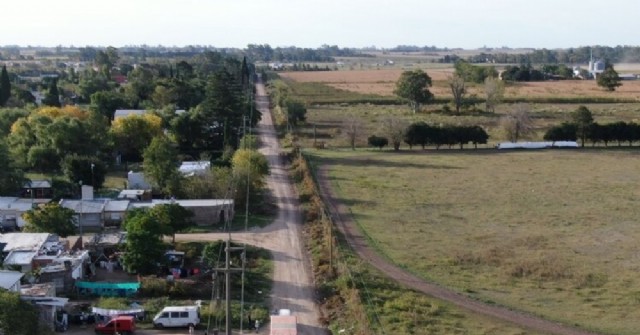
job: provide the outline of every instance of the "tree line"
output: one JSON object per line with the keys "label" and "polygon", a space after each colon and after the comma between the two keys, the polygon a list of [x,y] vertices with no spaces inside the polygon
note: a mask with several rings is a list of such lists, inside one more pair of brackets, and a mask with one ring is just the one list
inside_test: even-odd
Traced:
{"label": "tree line", "polygon": [[[457,126],[453,125],[435,126],[430,125],[421,121],[410,125],[402,131],[402,139],[411,149],[415,146],[420,146],[424,149],[430,145],[438,149],[444,146],[452,147],[457,144],[461,150],[466,144],[472,143],[476,149],[478,144],[486,144],[489,138],[489,136],[483,128],[477,125],[469,126]],[[368,145],[381,149],[389,144],[389,139],[384,136],[373,135],[368,138]],[[394,150],[399,150],[399,144],[396,139],[394,143]]]}
{"label": "tree line", "polygon": [[592,114],[586,106],[579,106],[572,114],[572,121],[553,126],[547,130],[543,138],[548,141],[580,141],[583,148],[587,142],[591,142],[592,146],[601,143],[606,147],[611,143],[615,143],[619,146],[626,142],[630,147],[636,142],[640,142],[640,124],[633,122],[629,122],[619,121],[606,124],[600,124],[594,121]]}

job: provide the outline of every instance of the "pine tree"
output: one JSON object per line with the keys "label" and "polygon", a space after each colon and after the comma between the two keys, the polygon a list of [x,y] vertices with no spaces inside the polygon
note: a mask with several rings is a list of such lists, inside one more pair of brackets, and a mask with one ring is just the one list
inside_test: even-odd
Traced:
{"label": "pine tree", "polygon": [[50,84],[49,89],[42,102],[45,105],[50,106],[61,107],[61,106],[57,84],[57,79],[53,79]]}
{"label": "pine tree", "polygon": [[1,72],[0,77],[0,106],[5,106],[10,97],[11,93],[11,85],[9,77],[6,69],[6,65],[4,65]]}

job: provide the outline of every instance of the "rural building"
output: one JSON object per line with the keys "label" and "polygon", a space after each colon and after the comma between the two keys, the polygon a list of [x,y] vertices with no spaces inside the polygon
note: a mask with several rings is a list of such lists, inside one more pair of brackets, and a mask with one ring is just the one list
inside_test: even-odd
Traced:
{"label": "rural building", "polygon": [[114,226],[119,227],[123,223],[130,201],[128,200],[107,200],[104,207],[103,220],[103,225],[106,227],[112,227]]}
{"label": "rural building", "polygon": [[141,116],[148,112],[145,110],[116,110],[114,114],[114,120],[119,118],[131,116],[129,115],[134,115]]}
{"label": "rural building", "polygon": [[23,198],[46,199],[51,199],[53,196],[53,191],[52,186],[50,181],[46,180],[32,180],[25,183],[22,188],[19,195]]}
{"label": "rural building", "polygon": [[206,172],[211,169],[211,161],[184,161],[179,168],[180,173],[184,175],[189,177],[191,176],[204,174]]}
{"label": "rural building", "polygon": [[4,265],[12,265],[20,267],[21,271],[25,273],[30,271],[38,266],[39,262],[51,255],[57,253],[60,247],[58,246],[54,248],[54,245],[59,245],[59,239],[57,235],[45,233],[9,233],[5,234],[0,234],[0,243],[6,244],[3,249],[4,261]]}
{"label": "rural building", "polygon": [[186,200],[159,200],[155,199],[150,202],[134,202],[130,203],[130,208],[149,208],[163,204],[177,204],[185,208],[194,214],[193,220],[196,225],[212,225],[232,220],[234,216],[234,199],[208,199]]}
{"label": "rural building", "polygon": [[23,273],[16,271],[12,271],[0,270],[0,288],[10,291],[15,292],[20,292],[21,283],[21,279],[24,275]]}
{"label": "rural building", "polygon": [[129,189],[125,190],[122,190],[119,194],[117,198],[117,199],[121,200],[140,201],[148,201],[152,200],[152,194],[150,190],[136,189]]}
{"label": "rural building", "polygon": [[53,284],[49,283],[39,283],[41,284],[23,285],[20,290],[22,300],[29,301],[33,303],[37,306],[39,311],[40,323],[53,328],[56,312],[61,309],[67,304],[69,299],[67,298],[56,297],[56,293]]}
{"label": "rural building", "polygon": [[79,229],[87,229],[92,230],[101,229],[103,226],[103,216],[106,200],[76,200],[62,199],[60,202],[60,206],[73,210],[76,214],[75,219]]}
{"label": "rural building", "polygon": [[15,197],[0,197],[0,227],[6,230],[16,230],[17,228],[21,228],[25,225],[25,221],[21,217],[23,213],[33,208],[36,204],[48,201],[48,199],[38,199],[40,201]]}

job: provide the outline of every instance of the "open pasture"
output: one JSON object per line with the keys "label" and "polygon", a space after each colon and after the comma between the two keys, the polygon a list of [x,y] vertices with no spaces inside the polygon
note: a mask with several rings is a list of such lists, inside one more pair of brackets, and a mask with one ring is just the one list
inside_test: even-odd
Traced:
{"label": "open pasture", "polygon": [[505,305],[583,328],[611,334],[636,334],[640,326],[640,256],[639,241],[640,193],[640,154],[634,150],[566,150],[493,152],[459,152],[397,153],[370,151],[324,151],[308,151],[316,163],[329,165],[331,181],[341,201],[349,206],[354,218],[375,246],[392,261],[423,277],[479,299]]}

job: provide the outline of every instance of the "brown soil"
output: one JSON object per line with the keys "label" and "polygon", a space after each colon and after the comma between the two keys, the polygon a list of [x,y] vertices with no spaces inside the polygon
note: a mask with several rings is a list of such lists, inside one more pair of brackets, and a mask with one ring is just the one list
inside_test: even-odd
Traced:
{"label": "brown soil", "polygon": [[454,291],[426,281],[410,273],[387,261],[368,245],[366,239],[357,227],[350,216],[348,208],[337,200],[338,198],[332,189],[327,166],[321,166],[319,172],[318,179],[321,194],[331,213],[334,223],[347,240],[350,246],[360,257],[392,279],[404,286],[448,302],[470,311],[512,323],[519,326],[530,329],[551,334],[566,335],[594,335],[598,333],[577,329],[532,315],[502,307],[487,304],[470,298]]}

